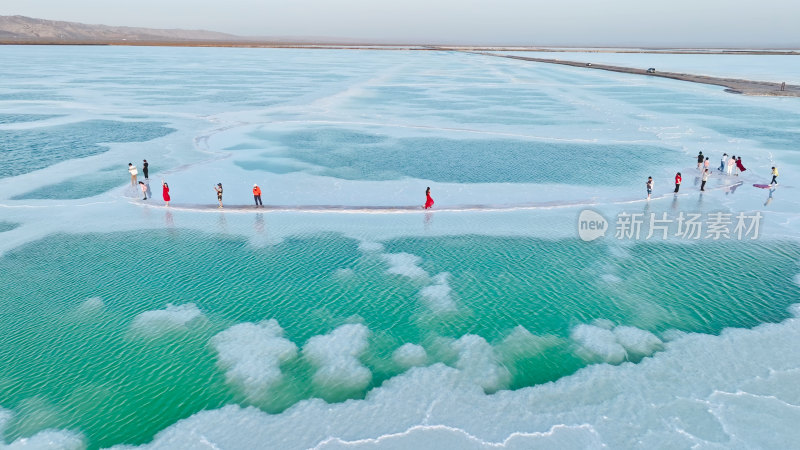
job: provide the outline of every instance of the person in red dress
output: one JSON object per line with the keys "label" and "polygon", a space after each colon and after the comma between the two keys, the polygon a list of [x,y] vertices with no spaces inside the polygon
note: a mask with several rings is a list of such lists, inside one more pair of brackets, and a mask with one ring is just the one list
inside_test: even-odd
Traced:
{"label": "person in red dress", "polygon": [[430,193],[430,187],[427,187],[426,192],[426,202],[424,208],[424,209],[428,209],[430,208],[434,205],[434,201],[431,196]]}
{"label": "person in red dress", "polygon": [[741,161],[741,157],[738,157],[736,161],[736,166],[740,172],[742,172],[746,171],[746,169]]}
{"label": "person in red dress", "polygon": [[162,193],[163,199],[166,203],[166,206],[169,206],[170,198],[169,191],[169,187],[167,183],[166,182],[162,182]]}

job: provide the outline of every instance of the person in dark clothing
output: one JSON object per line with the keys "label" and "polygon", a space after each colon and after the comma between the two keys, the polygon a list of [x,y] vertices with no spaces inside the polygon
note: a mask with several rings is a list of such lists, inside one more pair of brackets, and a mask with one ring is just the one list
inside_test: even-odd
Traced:
{"label": "person in dark clothing", "polygon": [[697,160],[697,167],[698,169],[702,167],[705,158],[703,155],[702,151],[698,153]]}
{"label": "person in dark clothing", "polygon": [[218,200],[219,205],[218,208],[223,208],[222,198],[223,192],[223,190],[222,183],[218,183],[214,188],[217,194]]}
{"label": "person in dark clothing", "polygon": [[144,160],[143,161],[143,168],[142,168],[144,176],[145,179],[149,179],[148,167],[149,165],[146,159]]}

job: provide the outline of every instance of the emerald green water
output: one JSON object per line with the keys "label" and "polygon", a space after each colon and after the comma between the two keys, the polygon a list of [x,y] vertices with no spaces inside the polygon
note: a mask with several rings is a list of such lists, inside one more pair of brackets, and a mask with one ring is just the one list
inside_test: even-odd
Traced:
{"label": "emerald green water", "polygon": [[[800,247],[793,242],[701,243],[690,245],[648,242],[622,249],[577,241],[473,236],[404,238],[385,242],[383,253],[405,252],[421,257],[420,267],[432,276],[448,271],[455,311],[433,312],[418,294],[431,280],[390,274],[380,252],[361,252],[356,241],[335,234],[295,237],[265,248],[251,247],[245,240],[187,231],[151,231],[134,233],[53,236],[19,248],[0,258],[0,358],[4,366],[0,380],[0,404],[16,412],[4,436],[6,442],[50,427],[75,429],[84,433],[91,448],[148,442],[156,432],[194,413],[231,403],[252,404],[268,412],[279,412],[304,398],[319,397],[331,401],[363,397],[368,390],[404,370],[391,361],[392,352],[405,343],[418,343],[427,349],[430,362],[454,363],[454,356],[438,347],[441,340],[475,333],[494,345],[499,361],[511,371],[510,389],[556,380],[594,362],[581,357],[569,337],[572,327],[602,318],[659,334],[671,329],[715,334],[726,327],[750,327],[787,318],[786,307],[797,301],[800,288],[793,283]],[[363,391],[319,387],[310,382],[315,368],[301,356],[283,365],[284,378],[265,400],[253,400],[227,382],[209,338],[235,324],[276,318],[288,338],[300,348],[313,336],[324,334],[345,323],[361,322],[371,330],[367,351],[359,359],[372,373],[372,382]],[[185,326],[147,335],[130,328],[135,317],[145,311],[162,309],[168,304],[194,303],[206,316]],[[523,351],[501,343],[519,324],[541,339],[541,348]],[[101,297],[104,307],[80,306],[91,297]]]}

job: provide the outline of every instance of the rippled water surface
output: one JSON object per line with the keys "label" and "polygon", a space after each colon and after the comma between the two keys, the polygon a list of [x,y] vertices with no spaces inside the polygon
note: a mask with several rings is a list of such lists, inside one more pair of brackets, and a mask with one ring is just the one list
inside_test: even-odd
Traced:
{"label": "rippled water surface", "polygon": [[[798,354],[785,348],[795,335],[800,295],[796,141],[800,107],[793,99],[736,97],[713,87],[453,52],[254,49],[7,47],[1,49],[0,123],[0,435],[5,443],[98,448],[121,445],[308,448],[379,444],[495,447],[516,438],[526,446],[635,447],[657,442],[663,446],[781,447],[794,438],[781,421],[793,417]],[[618,213],[643,214],[762,214],[756,239],[615,239]],[[748,170],[739,176],[713,175],[703,193],[694,159],[703,150],[716,168],[723,152],[742,155]],[[609,220],[606,237],[588,243],[577,238],[578,214],[588,206]],[[127,162],[138,165],[150,161],[149,199],[130,183]],[[252,184],[261,186],[266,205],[322,205],[315,208],[255,210]],[[753,188],[768,181],[773,164],[782,170],[778,189]],[[436,202],[432,211],[417,210],[429,185]],[[644,202],[646,177],[657,180],[653,200]],[[681,170],[684,181],[679,196],[672,195],[674,174]],[[223,183],[225,208],[217,209],[215,183]],[[171,207],[162,200],[162,179],[170,185]],[[760,423],[768,433],[749,433],[748,423]]]}

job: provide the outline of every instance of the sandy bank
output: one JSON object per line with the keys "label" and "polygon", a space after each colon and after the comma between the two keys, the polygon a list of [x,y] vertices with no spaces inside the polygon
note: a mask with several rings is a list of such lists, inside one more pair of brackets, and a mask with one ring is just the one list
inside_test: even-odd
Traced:
{"label": "sandy bank", "polygon": [[478,51],[469,53],[489,56],[553,64],[558,64],[591,69],[673,79],[698,83],[722,86],[729,92],[747,95],[762,96],[781,96],[800,97],[800,86],[787,84],[782,87],[781,83],[768,82],[728,78],[721,78],[702,75],[655,71],[651,73],[645,69],[561,60],[498,54],[489,52]]}

